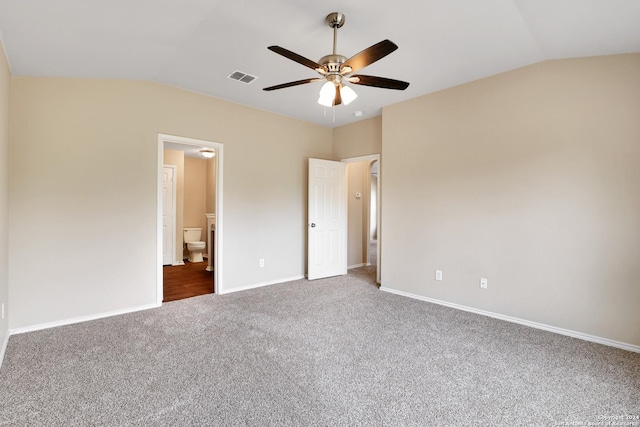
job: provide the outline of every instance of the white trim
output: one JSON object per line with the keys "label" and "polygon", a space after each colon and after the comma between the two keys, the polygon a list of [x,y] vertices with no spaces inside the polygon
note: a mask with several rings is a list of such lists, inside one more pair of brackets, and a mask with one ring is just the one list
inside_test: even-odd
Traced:
{"label": "white trim", "polygon": [[348,266],[347,268],[350,269],[362,267],[368,265],[364,263],[359,263],[361,264],[356,264]]}
{"label": "white trim", "polygon": [[5,354],[8,345],[8,341],[11,334],[12,333],[8,330],[5,336],[5,338],[0,349],[0,369],[1,369]]}
{"label": "white trim", "polygon": [[8,332],[13,335],[41,330],[61,326],[90,321],[115,316],[160,307],[160,304],[154,304],[156,303],[122,309],[79,317],[50,322],[12,329]]}
{"label": "white trim", "polygon": [[534,328],[591,342],[634,352],[640,353],[640,346],[582,333],[549,325],[509,316],[448,302],[401,291],[381,286],[380,290],[390,293],[452,308],[473,313]]}
{"label": "white trim", "polygon": [[158,134],[158,143],[157,210],[157,264],[156,275],[157,279],[156,294],[156,300],[158,304],[162,304],[163,296],[162,248],[162,175],[161,177],[162,169],[164,142],[168,142],[199,147],[216,149],[216,230],[214,246],[215,252],[214,288],[214,293],[223,293],[224,286],[223,273],[223,241],[223,167],[224,152],[222,143],[164,134]]}
{"label": "white trim", "polygon": [[296,276],[292,277],[279,279],[271,281],[263,282],[244,286],[230,289],[223,292],[223,293],[227,294],[242,291],[263,287],[272,285],[277,284],[286,283],[298,280],[304,279],[307,275]]}
{"label": "white trim", "polygon": [[181,266],[185,265],[184,260],[180,261],[177,261],[172,264],[172,266]]}
{"label": "white trim", "polygon": [[163,298],[163,253],[163,233],[162,229],[163,219],[163,189],[162,185],[163,179],[162,175],[164,166],[164,147],[163,142],[159,134],[158,139],[158,160],[156,184],[157,186],[157,194],[156,209],[157,220],[156,228],[157,238],[156,281],[156,303],[161,305]]}
{"label": "white trim", "polygon": [[[382,238],[381,227],[381,205],[382,169],[381,154],[375,154],[371,155],[368,155],[356,157],[341,159],[342,162],[350,163],[368,161],[368,169],[370,172],[371,164],[377,160],[379,169],[378,173],[376,209],[376,221],[377,235],[378,239],[376,241],[377,250],[376,277],[376,282],[381,284],[381,242]],[[369,232],[370,228],[369,224],[370,220],[370,210],[368,209],[368,214],[366,219],[367,227],[367,242],[369,242]],[[366,262],[369,263],[369,245],[366,246]],[[370,194],[370,185],[368,185],[369,191]]]}

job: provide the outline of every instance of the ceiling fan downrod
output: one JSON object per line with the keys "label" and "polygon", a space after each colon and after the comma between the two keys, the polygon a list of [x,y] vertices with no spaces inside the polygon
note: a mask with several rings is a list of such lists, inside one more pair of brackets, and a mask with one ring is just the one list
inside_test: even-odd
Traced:
{"label": "ceiling fan downrod", "polygon": [[333,30],[333,55],[337,55],[337,29],[342,27],[345,22],[345,15],[339,12],[333,12],[326,16],[326,21]]}
{"label": "ceiling fan downrod", "polygon": [[327,80],[332,81],[338,85],[340,81],[340,71],[341,65],[348,59],[342,55],[337,54],[337,29],[343,26],[345,22],[345,14],[338,12],[333,12],[326,16],[326,21],[331,28],[333,28],[333,53],[325,56],[320,59],[318,63],[325,67]]}

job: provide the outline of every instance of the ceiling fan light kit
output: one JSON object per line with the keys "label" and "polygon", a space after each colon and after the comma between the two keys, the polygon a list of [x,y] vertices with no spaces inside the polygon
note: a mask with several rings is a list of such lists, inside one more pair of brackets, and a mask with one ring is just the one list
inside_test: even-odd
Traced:
{"label": "ceiling fan light kit", "polygon": [[332,107],[338,96],[342,104],[347,105],[358,97],[357,96],[356,92],[348,86],[334,84],[332,81],[327,81],[321,88],[319,95],[318,103],[326,107]]}
{"label": "ceiling fan light kit", "polygon": [[348,86],[343,86],[341,89],[341,96],[343,105],[347,105],[358,97],[356,93],[353,89]]}
{"label": "ceiling fan light kit", "polygon": [[318,103],[326,107],[331,107],[335,98],[336,92],[336,88],[334,83],[328,80],[321,88],[319,95]]}
{"label": "ceiling fan light kit", "polygon": [[326,17],[326,21],[333,30],[333,53],[322,57],[317,63],[293,52],[278,46],[269,46],[268,49],[300,64],[312,69],[321,75],[321,77],[300,80],[268,87],[262,90],[269,91],[310,83],[325,81],[320,91],[318,103],[326,107],[330,107],[342,104],[347,105],[358,97],[356,92],[344,82],[354,84],[387,89],[403,90],[410,86],[408,82],[373,76],[351,74],[381,59],[396,50],[399,47],[389,40],[384,40],[362,51],[350,58],[337,54],[337,29],[343,26],[345,22],[345,15],[339,12],[333,12]]}

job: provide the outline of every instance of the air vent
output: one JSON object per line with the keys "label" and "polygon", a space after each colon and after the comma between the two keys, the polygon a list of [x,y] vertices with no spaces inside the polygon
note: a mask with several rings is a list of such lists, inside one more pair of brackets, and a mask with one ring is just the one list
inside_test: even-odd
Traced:
{"label": "air vent", "polygon": [[254,76],[244,73],[240,71],[236,70],[228,76],[228,78],[242,82],[246,84],[249,84],[257,78],[258,77]]}

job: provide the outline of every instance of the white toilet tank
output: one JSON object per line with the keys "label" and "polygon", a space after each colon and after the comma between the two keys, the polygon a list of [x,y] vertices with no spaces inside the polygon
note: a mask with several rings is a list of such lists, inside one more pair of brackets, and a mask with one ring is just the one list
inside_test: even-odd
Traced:
{"label": "white toilet tank", "polygon": [[184,241],[185,243],[194,242],[200,241],[202,228],[184,228],[183,231],[184,237]]}

